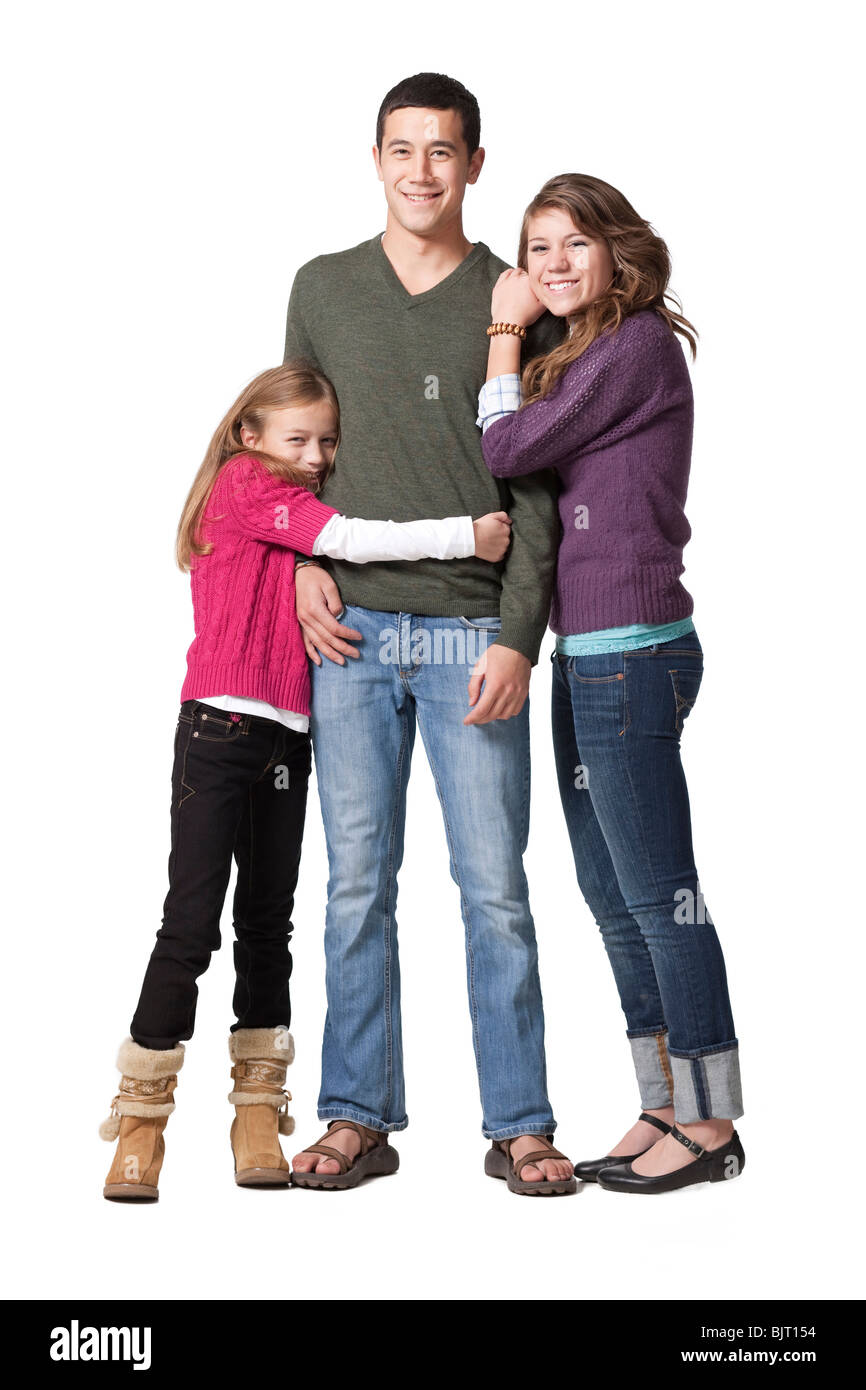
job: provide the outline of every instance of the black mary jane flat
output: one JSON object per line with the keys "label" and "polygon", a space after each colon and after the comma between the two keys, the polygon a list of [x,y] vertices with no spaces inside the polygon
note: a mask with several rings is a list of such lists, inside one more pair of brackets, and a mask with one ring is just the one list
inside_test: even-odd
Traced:
{"label": "black mary jane flat", "polygon": [[745,1154],[736,1129],[726,1142],[714,1149],[708,1149],[691,1140],[674,1125],[669,1133],[695,1155],[697,1160],[669,1173],[656,1176],[641,1175],[633,1171],[631,1160],[603,1169],[596,1178],[599,1186],[605,1190],[622,1192],[661,1193],[703,1182],[721,1182],[739,1176],[745,1164]]}
{"label": "black mary jane flat", "polygon": [[[615,1156],[609,1155],[599,1159],[578,1162],[574,1167],[574,1175],[579,1181],[590,1182],[597,1181],[599,1173],[604,1169],[614,1166],[629,1163],[653,1146],[649,1144],[645,1149],[636,1154]],[[658,1118],[642,1112],[639,1119],[657,1128],[663,1135],[670,1132],[671,1126]]]}

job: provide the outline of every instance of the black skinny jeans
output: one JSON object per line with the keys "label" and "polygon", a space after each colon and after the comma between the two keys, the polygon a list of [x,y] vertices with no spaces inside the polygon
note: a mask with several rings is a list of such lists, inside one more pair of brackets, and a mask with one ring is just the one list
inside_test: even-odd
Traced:
{"label": "black skinny jeans", "polygon": [[311,737],[257,715],[228,713],[192,699],[181,705],[174,745],[168,894],[130,1031],[136,1043],[151,1049],[167,1049],[192,1036],[198,993],[197,981],[221,943],[219,926],[234,855],[238,869],[233,911],[236,982],[233,1003],[237,1028],[289,1026],[292,912],[300,860],[311,759]]}

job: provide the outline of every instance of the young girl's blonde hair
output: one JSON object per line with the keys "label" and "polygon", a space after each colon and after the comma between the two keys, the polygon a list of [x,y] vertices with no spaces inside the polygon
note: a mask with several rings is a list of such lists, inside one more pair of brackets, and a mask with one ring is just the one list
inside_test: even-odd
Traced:
{"label": "young girl's blonde hair", "polygon": [[300,407],[326,401],[333,407],[339,430],[339,411],[337,397],[331,382],[319,371],[303,360],[296,359],[281,366],[263,371],[249,383],[219,424],[188,494],[178,526],[176,545],[176,562],[183,572],[190,570],[193,557],[209,554],[213,547],[200,539],[199,530],[207,503],[218,475],[225,464],[239,453],[251,454],[260,459],[269,472],[289,483],[318,493],[333,469],[333,460],[314,478],[304,470],[262,451],[245,447],[240,432],[244,426],[258,437],[262,434],[269,412],[289,407]]}

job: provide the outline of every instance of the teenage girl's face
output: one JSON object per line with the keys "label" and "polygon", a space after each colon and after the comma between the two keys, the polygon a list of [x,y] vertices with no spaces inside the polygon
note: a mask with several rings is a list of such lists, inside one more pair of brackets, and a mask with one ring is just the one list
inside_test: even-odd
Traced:
{"label": "teenage girl's face", "polygon": [[311,404],[272,410],[268,413],[264,428],[258,437],[245,427],[241,427],[241,437],[245,446],[269,453],[285,462],[299,467],[314,477],[323,471],[331,462],[337,445],[337,418],[332,406],[325,400]]}
{"label": "teenage girl's face", "polygon": [[405,230],[425,239],[439,237],[448,223],[459,217],[467,184],[475,184],[484,160],[484,150],[478,150],[470,159],[463,134],[462,117],[457,111],[407,107],[395,110],[385,118],[381,149],[373,149],[378,176],[383,183],[390,216]]}
{"label": "teenage girl's face", "polygon": [[532,290],[550,312],[558,316],[573,316],[583,311],[609,287],[614,273],[613,260],[606,241],[585,235],[574,223],[569,214],[558,208],[546,208],[530,219],[527,249],[527,269]]}

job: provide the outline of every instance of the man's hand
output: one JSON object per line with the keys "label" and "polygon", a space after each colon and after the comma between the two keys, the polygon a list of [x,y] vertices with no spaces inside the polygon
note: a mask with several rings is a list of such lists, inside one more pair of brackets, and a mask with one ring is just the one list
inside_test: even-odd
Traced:
{"label": "man's hand", "polygon": [[334,615],[341,612],[343,605],[338,587],[326,570],[318,565],[305,565],[295,571],[296,612],[301,625],[306,652],[316,665],[322,665],[317,649],[337,664],[345,664],[345,655],[358,659],[358,650],[344,639],[363,640],[363,635],[360,631],[346,627],[339,623]]}
{"label": "man's hand", "polygon": [[470,712],[463,721],[464,725],[483,724],[498,719],[507,719],[520,713],[528,694],[532,663],[522,653],[494,642],[484,652],[475,666],[468,685]]}

